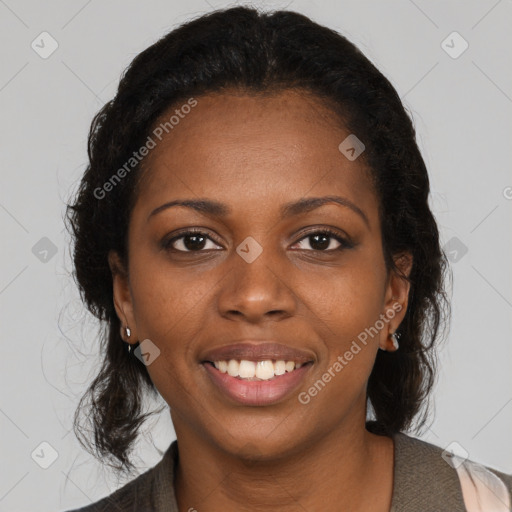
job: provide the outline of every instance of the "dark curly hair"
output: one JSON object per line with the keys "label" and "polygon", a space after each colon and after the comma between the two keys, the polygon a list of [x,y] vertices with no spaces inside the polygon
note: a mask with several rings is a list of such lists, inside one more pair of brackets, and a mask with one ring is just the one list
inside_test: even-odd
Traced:
{"label": "dark curly hair", "polygon": [[[392,257],[409,250],[413,257],[408,308],[400,327],[400,350],[390,353],[379,350],[367,387],[367,398],[373,418],[365,424],[372,433],[387,435],[410,429],[416,416],[417,428],[424,426],[429,408],[430,392],[436,380],[437,356],[433,346],[440,338],[439,329],[448,324],[450,306],[444,287],[448,264],[440,245],[438,227],[428,204],[430,187],[427,171],[416,142],[413,124],[393,86],[352,43],[335,31],[317,24],[304,15],[289,11],[263,12],[254,8],[236,7],[212,12],[177,27],[138,55],[124,72],[116,96],[97,113],[90,128],[88,143],[89,163],[72,203],[67,205],[66,216],[73,241],[74,276],[84,303],[105,328],[101,339],[104,358],[100,371],[81,399],[74,417],[74,430],[80,442],[91,454],[121,472],[134,469],[129,453],[141,425],[151,413],[142,413],[144,392],[158,394],[143,363],[128,353],[120,334],[120,323],[114,307],[112,275],[107,258],[109,250],[116,250],[127,270],[127,230],[144,166],[144,160],[113,187],[105,200],[98,199],[98,191],[144,142],[161,116],[180,101],[206,93],[237,89],[249,94],[268,94],[291,89],[311,93],[327,105],[342,125],[363,139],[366,149],[363,155],[377,196],[386,269],[400,272]],[[80,422],[81,412],[92,426],[94,437],[92,445]]]}

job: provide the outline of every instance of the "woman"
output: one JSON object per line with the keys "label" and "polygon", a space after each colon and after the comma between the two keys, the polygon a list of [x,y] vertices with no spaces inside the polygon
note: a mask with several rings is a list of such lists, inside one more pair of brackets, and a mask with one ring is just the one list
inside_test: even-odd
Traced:
{"label": "woman", "polygon": [[117,95],[94,118],[89,138],[89,165],[69,214],[75,241],[76,277],[87,307],[109,327],[103,367],[77,409],[76,432],[81,438],[80,412],[91,418],[95,442],[83,444],[101,459],[113,461],[121,471],[133,468],[128,456],[143,420],[144,390],[160,394],[168,405],[177,437],[159,464],[105,499],[79,510],[202,511],[246,510],[411,512],[481,510],[470,503],[487,503],[485,510],[509,510],[512,476],[457,457],[402,432],[426,422],[428,397],[435,379],[437,341],[450,313],[444,287],[447,263],[439,244],[438,228],[428,204],[429,181],[410,120],[390,82],[344,37],[294,12],[261,13],[249,8],[238,7],[208,14],[174,30],[136,57],[122,78]]}

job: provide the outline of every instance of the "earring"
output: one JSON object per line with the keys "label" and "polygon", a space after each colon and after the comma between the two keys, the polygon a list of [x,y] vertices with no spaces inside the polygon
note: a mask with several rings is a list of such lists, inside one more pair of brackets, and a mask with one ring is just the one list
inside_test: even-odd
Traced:
{"label": "earring", "polygon": [[[401,333],[395,332],[396,333],[391,333],[390,335],[394,349],[396,350],[394,351],[398,350],[399,346],[398,339],[401,335]],[[386,351],[388,351],[389,350],[379,347],[379,350]]]}
{"label": "earring", "polygon": [[397,339],[400,335],[400,333],[397,334],[396,332],[391,334],[390,333],[391,340],[392,338],[393,346],[396,349],[394,350],[398,350],[399,346],[398,339]]}
{"label": "earring", "polygon": [[[126,336],[126,337],[130,338],[131,335],[131,331],[129,327],[127,326],[124,327],[124,332]],[[129,355],[131,352],[132,347],[131,343],[127,342],[124,341],[124,338],[122,342],[126,343],[128,352]],[[121,326],[121,338],[123,338],[123,328]]]}

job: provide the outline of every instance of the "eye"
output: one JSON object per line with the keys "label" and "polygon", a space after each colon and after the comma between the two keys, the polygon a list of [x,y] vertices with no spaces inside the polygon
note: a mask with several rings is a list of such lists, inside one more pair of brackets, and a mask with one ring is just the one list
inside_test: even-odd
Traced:
{"label": "eye", "polygon": [[[340,236],[337,232],[327,228],[310,232],[298,241],[295,245],[302,244],[299,250],[312,250],[318,252],[332,252],[354,247],[352,243]],[[204,232],[199,230],[189,230],[162,243],[163,249],[179,252],[202,252],[206,250],[217,250],[218,245]],[[333,241],[338,243],[338,247],[332,247]],[[207,247],[209,241],[214,247]],[[303,246],[308,244],[310,249]]]}
{"label": "eye", "polygon": [[[352,248],[353,244],[342,237],[336,232],[327,228],[323,228],[323,229],[311,232],[297,242],[297,244],[309,245],[313,251],[322,252],[332,252],[348,248]],[[332,242],[334,241],[338,243],[338,247],[332,247]],[[310,250],[303,246],[298,248],[301,250]]]}
{"label": "eye", "polygon": [[207,250],[215,249],[215,247],[205,247],[209,241],[215,246],[217,245],[213,241],[206,233],[198,230],[189,230],[162,243],[163,248],[167,250],[173,250],[179,252],[200,252]]}

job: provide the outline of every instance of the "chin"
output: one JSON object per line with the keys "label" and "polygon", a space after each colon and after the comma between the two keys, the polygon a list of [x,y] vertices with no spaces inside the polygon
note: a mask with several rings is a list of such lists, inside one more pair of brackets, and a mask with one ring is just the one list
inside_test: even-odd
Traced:
{"label": "chin", "polygon": [[[240,427],[240,422],[238,428],[227,428],[217,440],[219,448],[231,456],[250,462],[267,461],[274,461],[280,458],[291,455],[293,453],[302,451],[301,447],[303,443],[307,444],[305,440],[301,439],[298,435],[293,435],[289,425],[282,429],[279,428],[279,423],[275,424],[273,430],[269,430],[261,428]],[[303,425],[301,427],[297,426],[297,431],[303,435],[304,431]]]}

